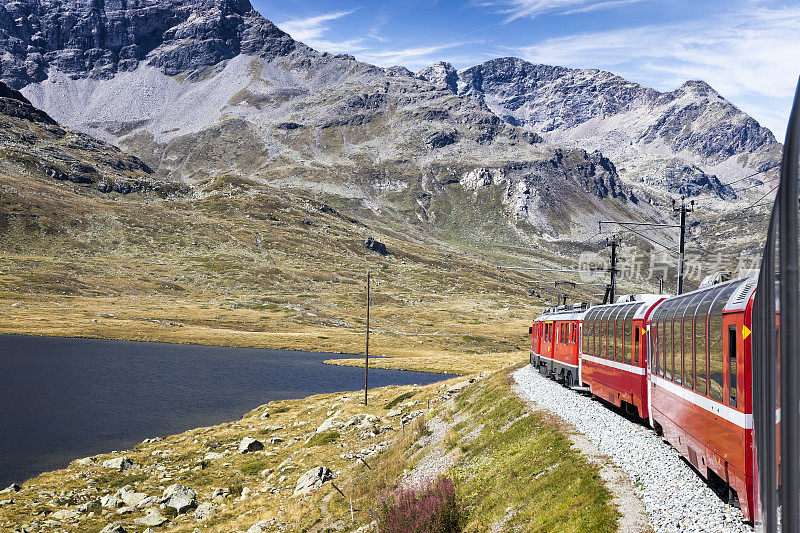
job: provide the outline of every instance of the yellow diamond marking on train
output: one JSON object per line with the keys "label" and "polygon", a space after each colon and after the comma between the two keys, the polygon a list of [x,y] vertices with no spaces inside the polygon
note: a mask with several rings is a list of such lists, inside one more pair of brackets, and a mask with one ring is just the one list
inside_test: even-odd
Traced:
{"label": "yellow diamond marking on train", "polygon": [[747,338],[750,335],[751,331],[747,326],[743,326],[743,331],[742,336],[743,340]]}

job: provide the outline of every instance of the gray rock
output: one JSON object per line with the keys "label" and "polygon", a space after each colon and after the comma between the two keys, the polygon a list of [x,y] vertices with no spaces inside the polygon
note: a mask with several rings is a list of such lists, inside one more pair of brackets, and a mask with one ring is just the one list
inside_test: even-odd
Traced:
{"label": "gray rock", "polygon": [[163,501],[167,506],[175,508],[179,514],[186,512],[188,509],[193,508],[197,505],[196,498],[197,493],[194,490],[179,484],[173,484],[165,489],[163,495]]}
{"label": "gray rock", "polygon": [[146,516],[134,519],[134,523],[142,525],[158,527],[168,521],[168,519],[162,515],[160,511],[156,508],[151,507],[146,510],[145,515]]}
{"label": "gray rock", "polygon": [[1,491],[0,492],[1,493],[15,493],[20,491],[22,487],[15,483],[13,483]]}
{"label": "gray rock", "polygon": [[121,471],[129,470],[135,466],[135,464],[130,458],[126,457],[120,457],[107,460],[102,463],[102,467],[116,470]]}
{"label": "gray rock", "polygon": [[389,254],[385,244],[370,237],[368,237],[364,243],[364,247],[369,250],[373,251],[385,256]]}
{"label": "gray rock", "polygon": [[254,438],[250,437],[244,437],[240,443],[238,449],[239,453],[243,454],[252,452],[264,449],[263,443]]}
{"label": "gray rock", "polygon": [[61,521],[69,521],[73,520],[79,516],[79,513],[75,511],[67,509],[63,509],[65,510],[61,510],[54,512],[51,516],[55,519]]}
{"label": "gray rock", "polygon": [[298,479],[294,492],[294,497],[303,496],[315,489],[320,487],[326,482],[334,478],[333,472],[329,468],[322,466],[318,466],[309,470]]}
{"label": "gray rock", "polygon": [[200,503],[194,513],[194,518],[198,521],[203,521],[207,520],[212,517],[215,513],[216,508],[214,504],[209,502]]}

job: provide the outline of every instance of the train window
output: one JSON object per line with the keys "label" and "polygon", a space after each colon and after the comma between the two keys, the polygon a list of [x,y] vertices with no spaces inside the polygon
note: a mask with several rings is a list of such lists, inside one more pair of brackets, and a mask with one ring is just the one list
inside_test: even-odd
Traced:
{"label": "train window", "polygon": [[679,384],[682,384],[682,379],[681,336],[681,332],[680,328],[682,316],[682,310],[680,305],[675,305],[674,310],[670,315],[670,349],[672,354],[673,374],[673,381]]}
{"label": "train window", "polygon": [[623,330],[623,325],[624,307],[619,305],[614,316],[614,352],[616,361],[622,361],[622,349],[621,345]]}
{"label": "train window", "polygon": [[673,338],[672,321],[680,306],[678,305],[679,301],[676,301],[667,311],[664,321],[664,379],[673,380],[675,375],[673,372],[675,365],[675,355],[673,343],[674,337]]}
{"label": "train window", "polygon": [[695,382],[695,389],[699,394],[708,395],[708,359],[707,348],[708,330],[707,332],[709,310],[718,291],[710,290],[705,293],[697,308],[694,325],[695,339],[695,359],[696,363]]}
{"label": "train window", "polygon": [[630,306],[627,306],[625,310],[622,315],[622,324],[621,347],[621,353],[623,362],[630,362],[630,357],[629,352],[626,357],[626,344],[625,340],[629,330],[630,325],[630,321],[628,318],[628,310]]}
{"label": "train window", "polygon": [[[633,329],[635,329],[634,322],[633,324],[634,317],[640,305],[641,304],[634,304],[629,307],[627,315],[626,326],[626,337],[630,343],[632,339],[631,334]],[[631,353],[631,347],[626,348],[626,363],[631,363],[638,364],[638,356],[633,356]]]}
{"label": "train window", "polygon": [[690,296],[684,309],[682,320],[683,353],[684,367],[684,371],[683,382],[684,386],[690,389],[694,388],[695,379],[694,378],[694,372],[695,362],[693,353],[693,320],[698,301],[702,298],[702,293]]}
{"label": "train window", "polygon": [[634,365],[639,366],[640,337],[640,329],[641,329],[638,325],[634,325],[634,348],[633,361]]}
{"label": "train window", "polygon": [[709,353],[709,394],[712,399],[721,402],[723,401],[724,362],[723,357],[723,312],[729,298],[733,291],[737,288],[738,284],[730,284],[719,291],[717,296],[710,307],[708,323],[709,335],[708,345]]}
{"label": "train window", "polygon": [[614,308],[609,308],[604,316],[604,358],[613,360],[614,356],[613,348],[614,322],[613,314],[615,310]]}
{"label": "train window", "polygon": [[729,326],[728,339],[728,349],[729,392],[729,403],[731,407],[737,407],[737,341],[736,326],[734,325]]}
{"label": "train window", "polygon": [[665,303],[665,306],[660,315],[659,324],[659,346],[661,363],[660,368],[660,377],[667,377],[667,368],[671,366],[670,357],[668,351],[668,346],[666,341],[667,337],[667,317],[670,313],[675,302],[671,300]]}
{"label": "train window", "polygon": [[618,306],[614,315],[613,321],[614,331],[614,358],[617,362],[622,360],[622,349],[621,344],[623,332],[623,326],[624,306]]}
{"label": "train window", "polygon": [[[606,309],[605,313],[603,313],[603,323],[601,327],[603,328],[603,344],[599,347],[602,351],[600,357],[604,357],[608,360],[608,348],[609,342],[608,337],[610,333],[613,333],[613,330],[609,330],[608,327],[609,317],[611,314],[612,309]],[[611,356],[613,360],[614,354],[612,351]]]}

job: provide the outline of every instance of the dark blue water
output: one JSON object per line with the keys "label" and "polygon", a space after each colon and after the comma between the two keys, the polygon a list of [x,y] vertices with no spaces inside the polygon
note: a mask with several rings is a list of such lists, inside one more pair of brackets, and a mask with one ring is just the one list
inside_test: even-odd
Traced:
{"label": "dark blue water", "polygon": [[[0,488],[46,471],[65,467],[73,459],[108,451],[127,449],[149,437],[168,435],[194,428],[235,420],[254,408],[269,401],[363,388],[363,369],[322,364],[322,360],[350,356],[324,353],[85,339],[0,335]],[[449,377],[440,374],[374,369],[369,369],[370,388],[388,385],[427,384]]]}

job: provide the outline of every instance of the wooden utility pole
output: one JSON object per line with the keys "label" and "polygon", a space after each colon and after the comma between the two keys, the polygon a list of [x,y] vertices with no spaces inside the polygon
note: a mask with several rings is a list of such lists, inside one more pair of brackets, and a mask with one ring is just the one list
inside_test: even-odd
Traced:
{"label": "wooden utility pole", "polygon": [[368,270],[367,281],[367,301],[366,324],[366,342],[364,376],[364,404],[367,405],[368,400],[367,396],[368,386],[369,351],[370,316],[370,288],[371,272]]}

